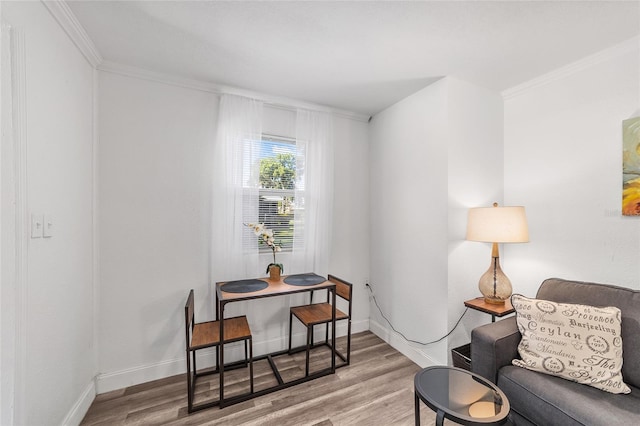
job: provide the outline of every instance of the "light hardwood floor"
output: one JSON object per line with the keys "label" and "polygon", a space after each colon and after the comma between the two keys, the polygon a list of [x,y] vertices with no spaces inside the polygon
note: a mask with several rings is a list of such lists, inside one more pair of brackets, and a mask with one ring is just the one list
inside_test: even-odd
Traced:
{"label": "light hardwood floor", "polygon": [[[414,425],[414,405],[413,378],[421,368],[370,332],[352,335],[352,352],[351,365],[337,369],[336,374],[324,377],[222,409],[215,407],[191,414],[187,414],[186,378],[183,374],[103,394],[97,396],[81,425],[270,425],[285,426],[312,425],[319,426],[342,425]],[[304,352],[280,358],[276,361],[285,381],[304,374]],[[248,369],[242,368],[225,374],[225,396],[246,392],[248,388]],[[255,388],[259,389],[272,385],[275,381],[266,360],[254,363]],[[218,396],[217,374],[198,379],[196,391],[198,399]],[[320,348],[313,351],[311,371],[319,370],[327,364],[328,350]],[[435,415],[430,409],[421,404],[422,425],[434,425]],[[337,347],[344,348],[345,338],[339,338]]]}

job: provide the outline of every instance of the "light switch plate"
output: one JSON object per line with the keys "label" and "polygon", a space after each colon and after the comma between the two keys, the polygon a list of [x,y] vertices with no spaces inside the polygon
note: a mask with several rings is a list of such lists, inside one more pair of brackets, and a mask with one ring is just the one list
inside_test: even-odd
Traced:
{"label": "light switch plate", "polygon": [[51,215],[49,214],[45,214],[44,216],[43,229],[43,237],[45,238],[49,238],[53,236],[53,220]]}
{"label": "light switch plate", "polygon": [[43,215],[41,214],[32,214],[31,221],[31,238],[39,238],[43,237]]}

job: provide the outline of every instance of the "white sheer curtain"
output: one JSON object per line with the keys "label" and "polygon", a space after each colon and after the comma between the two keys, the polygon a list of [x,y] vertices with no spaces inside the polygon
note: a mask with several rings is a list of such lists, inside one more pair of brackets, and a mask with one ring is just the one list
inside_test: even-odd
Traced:
{"label": "white sheer curtain", "polygon": [[[219,110],[217,138],[215,142],[213,168],[212,225],[212,237],[211,241],[212,267],[211,275],[214,282],[261,276],[262,269],[259,265],[257,244],[254,248],[243,247],[243,234],[250,231],[242,222],[257,222],[258,214],[258,191],[256,171],[246,173],[245,165],[251,164],[244,159],[255,157],[252,151],[260,145],[251,141],[260,141],[262,134],[262,116],[263,102],[239,96],[223,94],[221,98]],[[255,217],[246,216],[247,211],[255,211]],[[256,208],[247,208],[249,203]]]}
{"label": "white sheer curtain", "polygon": [[297,168],[302,184],[297,188],[295,196],[296,202],[303,199],[304,209],[296,211],[295,224],[301,223],[299,215],[303,215],[303,226],[295,226],[295,235],[292,256],[290,273],[314,272],[324,276],[328,274],[332,226],[333,206],[333,133],[332,118],[330,114],[321,112],[298,109],[296,120],[296,143],[299,155],[297,164]]}

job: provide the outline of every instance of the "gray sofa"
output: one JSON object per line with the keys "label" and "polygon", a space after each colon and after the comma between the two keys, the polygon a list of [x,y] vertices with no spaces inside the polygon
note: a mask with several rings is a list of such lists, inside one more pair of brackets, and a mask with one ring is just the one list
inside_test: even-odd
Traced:
{"label": "gray sofa", "polygon": [[609,285],[554,279],[546,279],[539,288],[536,298],[562,303],[573,303],[597,306],[614,306],[620,308],[622,315],[623,362],[622,372],[623,378],[631,389],[631,394],[613,394],[588,386],[511,365],[511,360],[518,357],[517,347],[521,337],[514,317],[475,328],[472,332],[471,347],[471,370],[494,382],[507,396],[511,405],[510,419],[515,424],[549,426],[580,425],[606,426],[621,425],[640,425],[640,291]]}

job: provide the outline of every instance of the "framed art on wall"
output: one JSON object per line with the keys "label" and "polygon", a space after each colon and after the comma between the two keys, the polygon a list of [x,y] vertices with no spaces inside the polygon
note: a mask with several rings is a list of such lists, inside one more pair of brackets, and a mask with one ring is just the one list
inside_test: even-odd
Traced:
{"label": "framed art on wall", "polygon": [[622,214],[626,216],[640,216],[640,117],[623,120],[623,182],[622,205]]}

